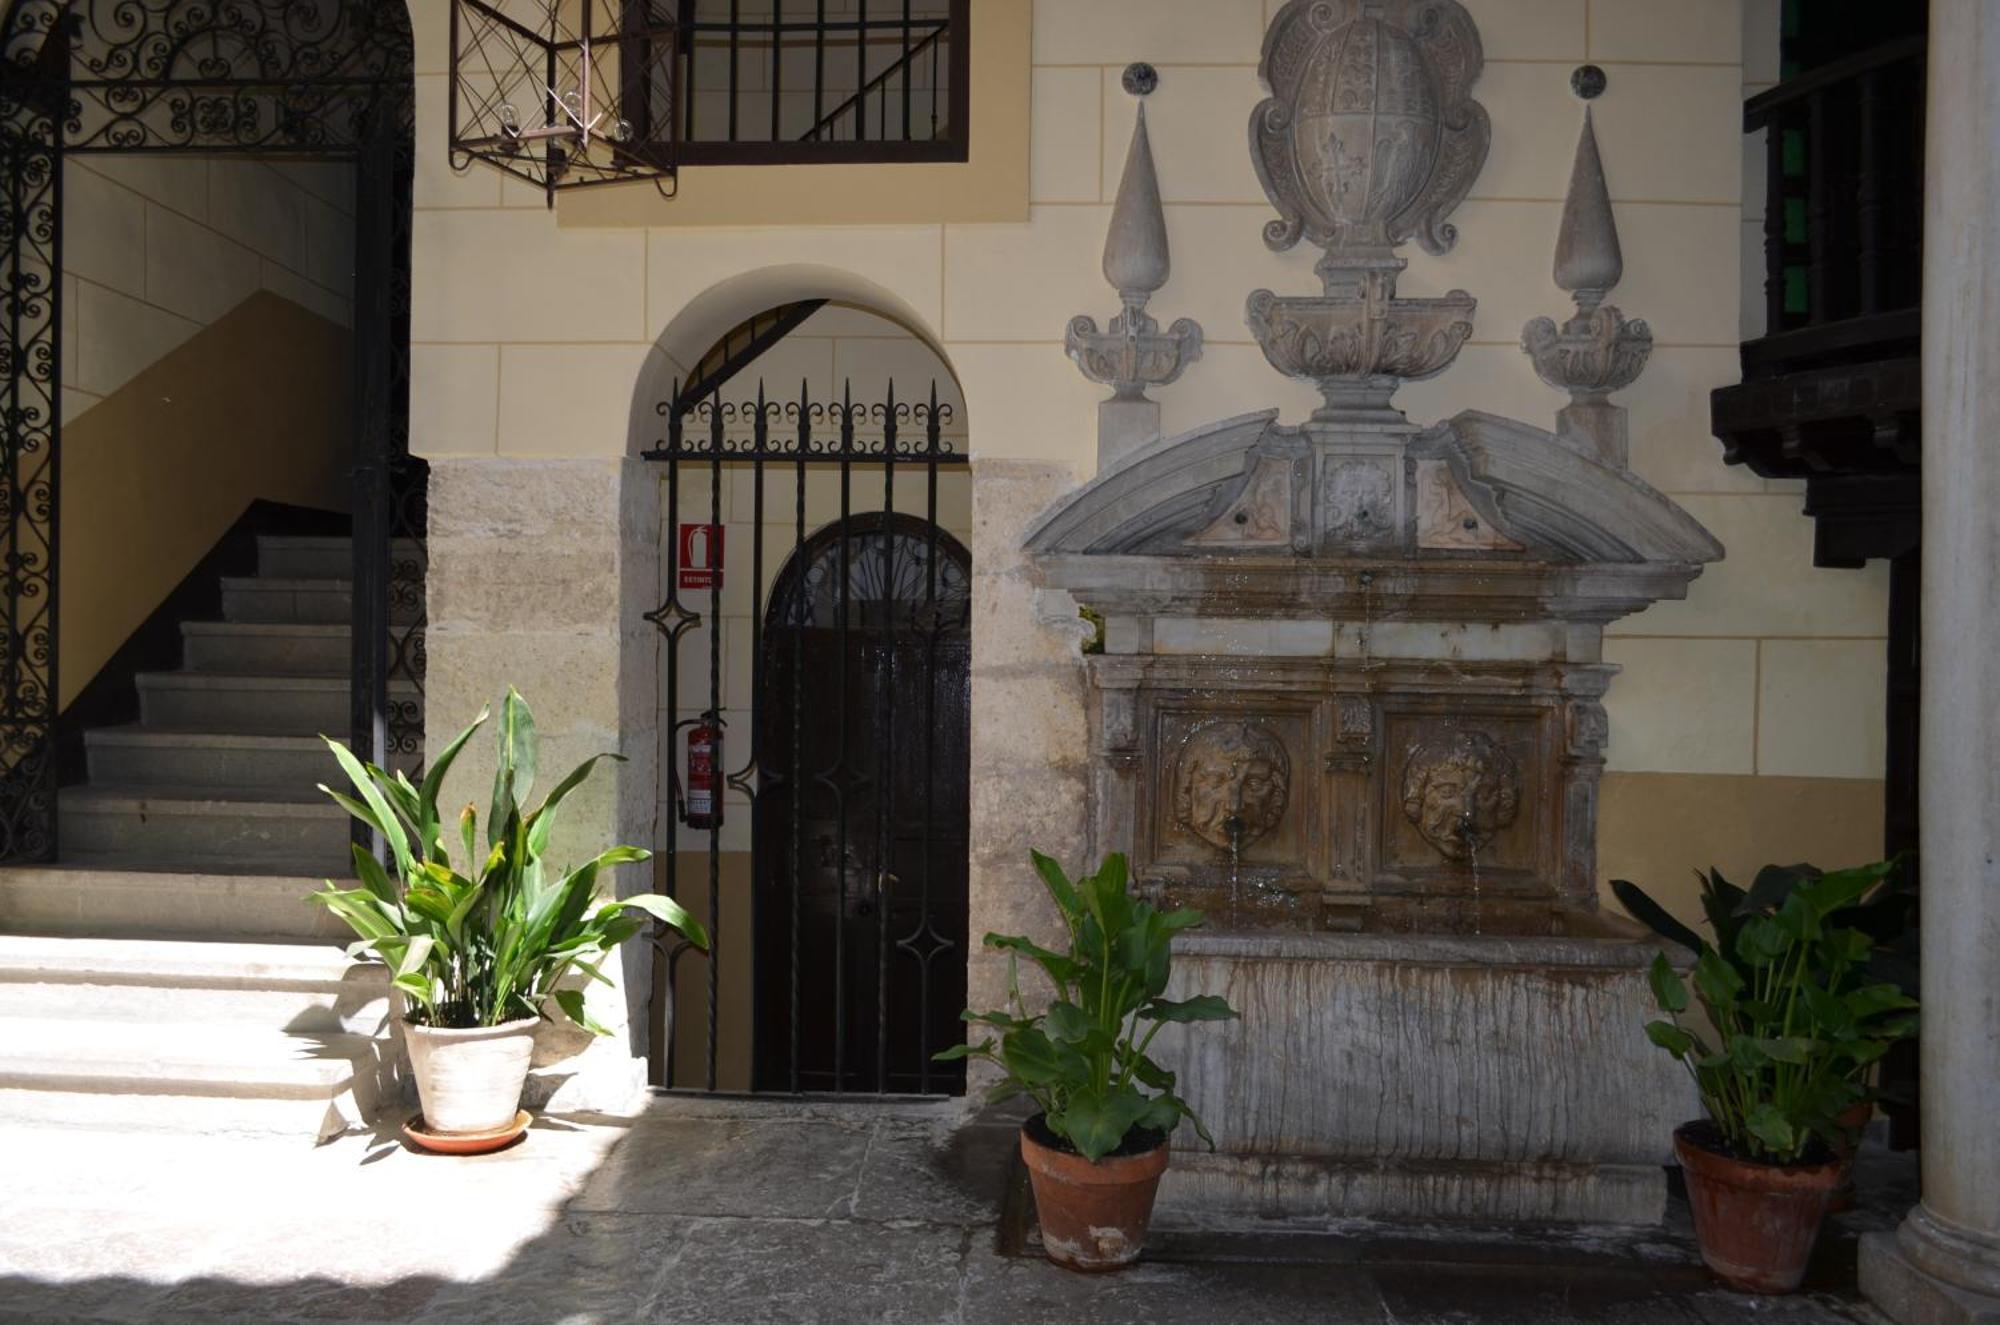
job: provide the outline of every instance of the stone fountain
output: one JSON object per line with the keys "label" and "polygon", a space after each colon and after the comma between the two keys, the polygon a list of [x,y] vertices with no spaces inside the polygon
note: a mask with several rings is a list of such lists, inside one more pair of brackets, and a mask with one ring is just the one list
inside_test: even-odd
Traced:
{"label": "stone fountain", "polygon": [[[1642,369],[1651,336],[1602,300],[1622,269],[1600,158],[1587,116],[1558,248],[1557,283],[1577,298],[1574,318],[1530,323],[1523,344],[1544,379],[1572,394],[1555,431],[1477,411],[1420,427],[1393,406],[1401,382],[1445,371],[1472,330],[1472,295],[1401,296],[1396,247],[1412,237],[1440,252],[1457,238],[1447,221],[1486,158],[1489,121],[1471,93],[1483,62],[1476,27],[1455,0],[1291,0],[1272,20],[1260,72],[1271,92],[1250,126],[1255,165],[1280,219],[1265,230],[1271,247],[1320,246],[1317,295],[1251,294],[1247,321],[1274,367],[1317,384],[1326,403],[1298,426],[1253,413],[1134,447],[1129,428],[1103,438],[1100,475],[1048,513],[1027,537],[1042,582],[1103,615],[1105,651],[1090,660],[1093,853],[1126,851],[1143,886],[1164,902],[1203,907],[1212,922],[1181,945],[1176,993],[1220,992],[1244,1015],[1222,1033],[1159,1039],[1185,1096],[1216,1133],[1215,1154],[1183,1137],[1162,1209],[1212,1222],[1363,1217],[1651,1223],[1662,1214],[1671,1128],[1697,1111],[1680,1068],[1644,1040],[1652,943],[1596,906],[1595,812],[1606,743],[1604,626],[1685,588],[1723,550],[1696,521],[1625,469],[1624,411],[1607,400]],[[1121,192],[1112,236],[1160,236],[1157,263],[1107,253],[1106,270],[1164,272],[1164,225],[1128,213],[1158,200]]]}

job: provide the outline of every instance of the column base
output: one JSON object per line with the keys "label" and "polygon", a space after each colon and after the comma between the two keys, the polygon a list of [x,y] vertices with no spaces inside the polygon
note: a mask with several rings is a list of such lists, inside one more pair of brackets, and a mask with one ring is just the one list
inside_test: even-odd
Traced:
{"label": "column base", "polygon": [[1864,1234],[1859,1247],[1859,1282],[1863,1296],[1898,1325],[2000,1325],[2000,1298],[1963,1288],[1941,1279],[1914,1260],[1902,1243],[1902,1232]]}

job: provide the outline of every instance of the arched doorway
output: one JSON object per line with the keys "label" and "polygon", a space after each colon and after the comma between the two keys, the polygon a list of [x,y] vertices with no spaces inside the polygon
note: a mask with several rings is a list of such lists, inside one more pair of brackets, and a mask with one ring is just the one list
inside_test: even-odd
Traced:
{"label": "arched doorway", "polygon": [[925,519],[872,511],[829,523],[796,551],[777,579],[763,628],[757,746],[760,754],[755,887],[756,1086],[765,1090],[926,1093],[963,1089],[963,1065],[933,1065],[929,1056],[960,1039],[967,931],[970,555],[958,540]]}

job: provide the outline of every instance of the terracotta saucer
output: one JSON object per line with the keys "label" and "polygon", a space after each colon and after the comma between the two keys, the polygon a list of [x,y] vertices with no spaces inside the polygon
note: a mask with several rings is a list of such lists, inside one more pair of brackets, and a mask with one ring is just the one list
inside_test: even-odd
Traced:
{"label": "terracotta saucer", "polygon": [[420,1149],[436,1153],[468,1155],[492,1152],[507,1146],[523,1135],[532,1122],[532,1114],[523,1108],[508,1125],[491,1131],[471,1134],[445,1134],[427,1131],[421,1113],[412,1116],[402,1127],[402,1132],[409,1142]]}

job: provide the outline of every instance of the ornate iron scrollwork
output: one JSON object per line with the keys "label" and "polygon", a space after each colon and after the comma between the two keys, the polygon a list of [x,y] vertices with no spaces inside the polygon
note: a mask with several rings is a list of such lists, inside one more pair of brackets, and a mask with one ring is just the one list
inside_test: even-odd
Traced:
{"label": "ornate iron scrollwork", "polygon": [[[0,716],[0,861],[48,860],[56,854],[58,529],[61,365],[60,246],[63,159],[76,153],[291,153],[353,159],[375,150],[392,155],[392,232],[381,247],[387,269],[361,272],[384,296],[381,415],[364,433],[364,445],[382,464],[407,462],[409,182],[413,157],[413,46],[405,0],[12,0],[0,27],[0,314],[9,329],[0,343]],[[421,741],[421,690],[412,704],[404,691],[388,719],[393,741]],[[391,647],[392,665],[418,676],[422,652],[420,616]],[[382,681],[357,675],[357,688]]]}

